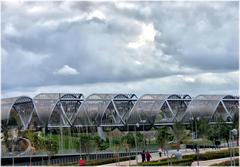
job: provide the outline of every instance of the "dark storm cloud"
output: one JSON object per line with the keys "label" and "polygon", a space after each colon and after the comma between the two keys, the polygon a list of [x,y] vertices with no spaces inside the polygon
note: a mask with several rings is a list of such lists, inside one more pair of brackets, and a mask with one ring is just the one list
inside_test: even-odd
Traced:
{"label": "dark storm cloud", "polygon": [[207,72],[221,73],[238,70],[238,6],[236,2],[219,2],[215,3],[189,2],[184,3],[166,2],[135,2],[129,3],[121,2],[29,2],[12,4],[5,2],[2,7],[2,88],[6,90],[19,87],[30,87],[56,85],[89,84],[104,82],[119,82],[142,81],[152,78],[158,78],[175,75],[197,75]]}

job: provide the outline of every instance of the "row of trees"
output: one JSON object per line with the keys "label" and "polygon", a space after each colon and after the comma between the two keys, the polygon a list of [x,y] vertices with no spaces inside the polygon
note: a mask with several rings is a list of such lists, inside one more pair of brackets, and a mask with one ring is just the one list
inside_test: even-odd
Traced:
{"label": "row of trees", "polygon": [[[185,139],[191,139],[191,132],[198,130],[197,131],[198,137],[207,141],[211,141],[214,143],[215,140],[225,140],[228,144],[229,140],[229,131],[234,128],[239,130],[239,115],[235,114],[233,121],[233,124],[227,124],[223,121],[219,120],[220,123],[214,125],[210,125],[206,119],[193,120],[191,124],[187,126],[180,123],[176,123],[171,127],[167,126],[163,126],[157,130],[156,137],[156,144],[164,149],[168,149],[170,141],[171,142],[175,143],[177,148],[180,148],[180,144],[184,143]],[[146,142],[144,134],[137,132],[121,132],[117,130],[113,130],[115,131],[108,132],[108,136],[106,140],[102,140],[96,133],[77,134],[74,138],[74,147],[77,151],[86,153],[88,154],[92,152],[100,151],[108,149],[113,151],[117,153],[121,150],[125,150],[127,153],[132,148],[145,146]],[[56,139],[43,136],[41,132],[37,133],[33,133],[33,131],[29,130],[24,132],[20,135],[30,140],[32,145],[36,150],[45,151],[50,157],[58,152],[59,148],[59,143]],[[196,126],[198,128],[192,128]],[[8,142],[7,145],[11,145]]]}
{"label": "row of trees", "polygon": [[82,152],[90,152],[96,150],[102,151],[103,150],[110,149],[117,150],[119,146],[120,146],[126,150],[135,147],[135,140],[137,140],[138,144],[142,146],[143,144],[144,146],[144,136],[142,133],[138,132],[137,131],[136,136],[135,138],[135,133],[131,132],[125,133],[123,133],[119,131],[115,131],[113,132],[109,132],[108,136],[106,139],[106,140],[101,139],[98,135],[88,134],[82,134],[78,135],[78,139],[75,143],[75,147],[79,152],[80,148]]}
{"label": "row of trees", "polygon": [[130,149],[136,147],[136,140],[138,145],[139,146],[143,146],[145,141],[144,140],[144,136],[141,132],[133,133],[134,132],[123,133],[117,130],[113,131],[108,133],[108,137],[104,140],[100,138],[97,134],[91,134],[87,133],[78,135],[77,141],[75,141],[75,147],[78,152],[81,152],[86,153],[88,159],[89,157],[89,153],[98,151],[107,150],[107,149],[112,151],[115,152],[117,157],[119,158],[118,153],[123,150],[130,153]]}
{"label": "row of trees", "polygon": [[[58,153],[59,147],[59,146],[55,140],[51,138],[47,138],[44,136],[43,136],[41,132],[37,133],[35,133],[31,130],[26,130],[28,131],[23,132],[22,136],[27,139],[30,140],[31,144],[34,149],[34,150],[39,151],[43,151],[47,153],[48,157],[48,160],[50,164],[50,159],[53,155]],[[31,155],[33,153],[32,151]]]}
{"label": "row of trees", "polygon": [[[102,140],[96,133],[83,133],[79,134],[71,139],[73,142],[74,148],[79,152],[86,153],[87,155],[92,152],[100,151],[108,149],[117,153],[121,150],[130,151],[130,149],[135,147],[136,145],[135,141],[137,140],[137,142],[139,146],[143,146],[145,141],[144,140],[144,136],[142,133],[138,132],[136,134],[136,138],[134,132],[123,133],[115,130],[116,131],[109,132],[108,136],[106,140]],[[47,153],[50,159],[54,154],[58,153],[59,149],[60,142],[56,136],[52,137],[52,135],[46,135],[46,136],[41,132],[34,132],[31,130],[27,130],[18,135],[27,139],[31,142],[31,146],[33,147],[35,151],[41,152],[42,151]],[[7,143],[8,140],[6,139],[6,144],[11,145]],[[7,137],[7,135],[3,135],[5,136]]]}
{"label": "row of trees", "polygon": [[[208,124],[207,120],[203,120],[205,119],[201,120],[200,120],[197,122],[198,130],[199,137],[203,138],[203,139],[212,141],[213,144],[215,140],[225,140],[225,141],[229,146],[229,134],[230,130],[235,129],[239,129],[238,122],[236,125],[236,122],[232,124],[228,124],[223,121],[220,120],[219,123],[212,125]],[[237,117],[236,120],[238,119]]]}
{"label": "row of trees", "polygon": [[58,145],[56,141],[50,138],[50,139],[45,138],[41,133],[35,133],[33,132],[34,131],[28,130],[23,133],[23,137],[24,137],[30,140],[31,141],[31,145],[37,150],[40,150],[48,152],[49,154],[53,154],[57,153],[59,148],[58,149]]}
{"label": "row of trees", "polygon": [[186,137],[188,137],[190,133],[190,130],[187,130],[184,125],[180,123],[177,123],[172,126],[173,127],[164,126],[159,129],[156,135],[156,141],[159,146],[165,150],[168,150],[170,140],[176,144],[177,149],[181,148],[180,147],[180,145]]}
{"label": "row of trees", "polygon": [[213,125],[209,124],[208,120],[203,118],[199,119],[194,119],[190,125],[186,126],[180,123],[175,123],[172,127],[164,126],[159,129],[156,136],[156,141],[160,147],[161,147],[166,150],[168,149],[170,140],[171,141],[175,143],[178,149],[181,146],[179,145],[185,141],[183,140],[189,139],[193,136],[189,135],[194,131],[198,134],[198,138],[200,138],[204,141],[206,142],[210,140],[214,144],[215,140],[225,140],[228,144],[229,146],[229,134],[230,130],[234,129],[238,129],[239,131],[239,117],[238,113],[236,113],[233,118],[233,124],[228,124],[223,121],[223,120],[219,119],[218,123],[214,124]]}

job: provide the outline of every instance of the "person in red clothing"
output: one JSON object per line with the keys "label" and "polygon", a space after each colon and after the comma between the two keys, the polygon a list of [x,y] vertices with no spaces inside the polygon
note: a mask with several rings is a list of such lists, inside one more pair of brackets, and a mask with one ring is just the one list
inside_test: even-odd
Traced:
{"label": "person in red clothing", "polygon": [[146,157],[148,163],[150,161],[151,155],[149,152],[149,151],[146,152]]}
{"label": "person in red clothing", "polygon": [[85,164],[85,160],[83,160],[82,157],[79,161],[79,166],[84,166]]}

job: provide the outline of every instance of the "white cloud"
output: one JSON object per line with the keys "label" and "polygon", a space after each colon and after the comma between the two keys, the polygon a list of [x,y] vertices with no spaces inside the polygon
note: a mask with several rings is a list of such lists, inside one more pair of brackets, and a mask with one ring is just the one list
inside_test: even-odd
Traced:
{"label": "white cloud", "polygon": [[69,24],[76,22],[79,22],[85,19],[86,19],[86,14],[82,14],[82,15],[73,16],[66,18],[56,19],[44,21],[39,21],[35,24],[38,26],[47,27],[45,28],[53,29],[57,29],[55,28],[59,27],[59,25],[68,23]]}
{"label": "white cloud", "polygon": [[143,63],[137,60],[136,59],[135,64],[140,65],[144,64]]}
{"label": "white cloud", "polygon": [[[16,90],[8,91],[3,93],[3,97],[10,97],[12,96],[26,94],[32,97],[39,93],[44,92],[57,93],[55,92],[79,93],[83,93],[86,97],[91,94],[94,93],[134,93],[140,96],[147,93],[177,94],[190,94],[191,96],[195,96],[199,94],[227,94],[238,95],[238,90],[234,86],[239,82],[238,79],[239,71],[224,73],[204,73],[196,75],[176,75],[159,78],[151,79],[144,79],[139,81],[131,82],[125,82],[121,83],[117,82],[107,82],[90,84],[74,85],[59,85],[36,87],[37,88],[22,91]],[[205,78],[210,77],[209,76],[213,77],[210,82]],[[217,82],[222,79],[226,82]],[[190,82],[194,79],[196,82],[194,83]],[[191,80],[189,83],[189,79]],[[206,79],[202,80],[204,78]]]}
{"label": "white cloud", "polygon": [[239,72],[237,71],[233,71],[235,72],[231,72],[222,74],[209,73],[205,73],[200,75],[199,74],[197,78],[195,75],[195,79],[196,77],[198,81],[199,82],[207,84],[214,84],[219,85],[228,84],[228,82],[232,82],[234,81],[236,82],[239,77]]}
{"label": "white cloud", "polygon": [[186,82],[193,83],[197,80],[194,78],[195,77],[181,75],[178,75],[176,76]]}
{"label": "white cloud", "polygon": [[6,25],[3,32],[5,34],[3,35],[10,36],[20,37],[21,35],[17,29],[13,26],[14,25],[10,23]]}
{"label": "white cloud", "polygon": [[48,11],[49,10],[48,6],[44,5],[44,6],[37,5],[39,6],[34,6],[28,9],[27,12],[31,14],[41,14]]}
{"label": "white cloud", "polygon": [[137,49],[140,47],[144,46],[145,44],[154,42],[154,39],[157,34],[157,32],[154,27],[153,23],[148,24],[142,23],[141,26],[142,26],[142,30],[137,39],[135,42],[131,42],[126,45],[130,48]]}
{"label": "white cloud", "polygon": [[80,73],[75,69],[67,65],[64,65],[64,66],[55,72],[54,73],[54,74],[66,76],[72,75],[76,75]]}
{"label": "white cloud", "polygon": [[96,10],[92,12],[92,14],[91,12],[87,18],[87,20],[90,20],[96,18],[101,20],[105,20],[106,18],[105,14],[101,11],[100,10]]}
{"label": "white cloud", "polygon": [[[31,3],[25,2],[17,4],[3,3],[2,8],[2,47],[3,51],[2,72],[2,88],[6,91],[16,88],[24,90],[29,87],[37,87],[42,86],[44,90],[52,85],[59,87],[66,85],[66,91],[70,91],[72,87],[67,85],[76,85],[80,88],[94,84],[89,91],[121,91],[122,84],[127,87],[126,91],[132,90],[143,93],[144,89],[147,93],[162,92],[167,93],[180,91],[191,92],[214,92],[238,90],[238,76],[228,72],[238,70],[238,45],[239,41],[237,36],[238,12],[237,2],[196,3],[186,2],[122,2],[101,2],[57,2]],[[73,77],[80,73],[82,77]],[[106,87],[102,86],[101,82],[105,82]]]}
{"label": "white cloud", "polygon": [[121,2],[115,2],[115,6],[120,9],[125,9],[134,10],[138,9],[137,5],[133,3]]}

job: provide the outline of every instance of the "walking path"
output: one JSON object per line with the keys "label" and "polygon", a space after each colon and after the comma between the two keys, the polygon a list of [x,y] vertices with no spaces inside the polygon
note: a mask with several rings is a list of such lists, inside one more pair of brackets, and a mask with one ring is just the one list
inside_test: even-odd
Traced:
{"label": "walking path", "polygon": [[[217,159],[216,159],[204,161],[199,161],[199,165],[198,165],[197,161],[194,161],[191,165],[191,166],[209,166],[220,163],[227,161],[230,161],[231,160],[230,157],[225,158]],[[239,156],[235,156],[234,158],[233,156],[233,160],[237,159],[238,157],[239,159]]]}
{"label": "walking path", "polygon": [[[100,165],[101,166],[124,166],[137,165],[137,161],[138,159],[138,162],[141,162],[141,155],[138,155],[136,160],[124,161],[115,163]],[[159,154],[157,153],[151,153],[152,159],[151,157],[151,161],[156,161],[167,158],[167,156],[165,156],[159,157]],[[182,149],[179,151],[183,154],[181,155],[187,155],[193,154],[197,153],[193,150],[189,149]],[[211,149],[202,149],[201,148],[200,153],[204,153],[208,151],[217,151],[227,149],[229,148],[222,148],[220,149],[215,150]],[[177,150],[169,150],[169,156],[170,156]]]}

